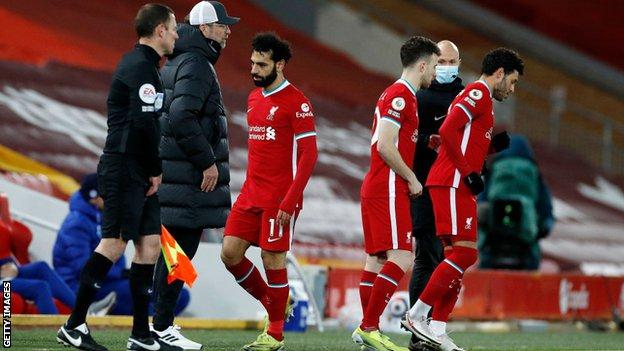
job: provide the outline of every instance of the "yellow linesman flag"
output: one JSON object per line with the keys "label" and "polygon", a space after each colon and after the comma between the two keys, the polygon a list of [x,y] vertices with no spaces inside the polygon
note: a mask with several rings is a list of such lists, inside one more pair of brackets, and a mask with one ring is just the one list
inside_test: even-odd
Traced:
{"label": "yellow linesman flag", "polygon": [[172,236],[164,226],[161,226],[162,229],[160,238],[162,250],[168,272],[167,280],[170,285],[176,279],[187,283],[191,288],[197,277],[197,273],[190,260]]}

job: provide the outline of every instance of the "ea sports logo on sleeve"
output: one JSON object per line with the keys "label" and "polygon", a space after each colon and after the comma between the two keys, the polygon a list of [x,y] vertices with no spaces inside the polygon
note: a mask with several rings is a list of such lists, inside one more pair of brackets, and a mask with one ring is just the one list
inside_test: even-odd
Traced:
{"label": "ea sports logo on sleeve", "polygon": [[152,104],[155,102],[157,95],[155,87],[151,84],[150,83],[146,83],[142,85],[141,85],[139,89],[139,96],[141,100],[142,101],[148,104]]}

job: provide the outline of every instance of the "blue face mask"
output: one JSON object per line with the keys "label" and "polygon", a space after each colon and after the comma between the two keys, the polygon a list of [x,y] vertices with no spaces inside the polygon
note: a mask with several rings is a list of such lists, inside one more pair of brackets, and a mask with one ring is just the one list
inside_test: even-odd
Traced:
{"label": "blue face mask", "polygon": [[437,65],[436,68],[436,79],[438,83],[445,84],[453,82],[457,78],[459,70],[459,66],[445,66]]}

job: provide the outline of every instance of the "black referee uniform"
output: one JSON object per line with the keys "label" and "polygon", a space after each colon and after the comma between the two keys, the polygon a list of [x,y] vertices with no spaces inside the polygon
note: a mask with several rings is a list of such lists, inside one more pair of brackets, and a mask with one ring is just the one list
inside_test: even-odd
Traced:
{"label": "black referee uniform", "polygon": [[428,190],[425,186],[429,172],[437,156],[437,152],[429,148],[428,144],[430,135],[439,133],[439,129],[445,119],[449,105],[455,97],[464,87],[459,76],[453,82],[442,84],[434,80],[429,88],[419,90],[416,95],[418,104],[419,134],[414,162],[414,171],[418,180],[423,186],[423,194],[411,201],[411,211],[413,226],[412,233],[416,240],[416,248],[414,265],[409,286],[410,305],[413,306],[426,286],[435,268],[444,258],[443,246],[436,235],[435,222],[432,203]]}
{"label": "black referee uniform", "polygon": [[154,49],[146,45],[138,44],[122,58],[114,74],[107,102],[108,108],[108,132],[104,149],[97,169],[99,193],[104,200],[104,206],[102,222],[102,238],[121,238],[126,241],[138,239],[139,235],[160,233],[160,209],[157,194],[146,197],[146,193],[151,185],[149,178],[159,176],[162,172],[158,149],[160,138],[159,117],[164,99],[164,92],[158,68],[160,56]]}

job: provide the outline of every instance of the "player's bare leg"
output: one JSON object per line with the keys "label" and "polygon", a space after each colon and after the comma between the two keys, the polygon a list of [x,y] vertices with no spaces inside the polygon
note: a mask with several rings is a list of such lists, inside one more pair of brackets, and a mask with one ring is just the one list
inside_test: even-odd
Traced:
{"label": "player's bare leg", "polygon": [[221,254],[221,259],[227,268],[238,264],[245,258],[245,254],[247,250],[251,245],[251,243],[243,239],[239,238],[235,236],[225,236],[223,239]]}

